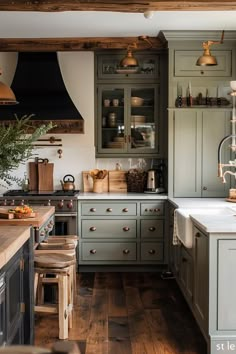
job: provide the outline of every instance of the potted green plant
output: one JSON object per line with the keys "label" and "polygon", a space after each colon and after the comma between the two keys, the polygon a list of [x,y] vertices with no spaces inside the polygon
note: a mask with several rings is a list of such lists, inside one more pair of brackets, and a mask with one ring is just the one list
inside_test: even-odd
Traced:
{"label": "potted green plant", "polygon": [[29,134],[29,128],[32,132],[32,126],[29,122],[33,115],[24,116],[20,119],[16,117],[16,120],[12,120],[12,124],[7,124],[2,123],[0,127],[0,182],[1,186],[11,186],[13,181],[20,185],[22,184],[22,179],[21,179],[12,175],[13,171],[18,168],[20,164],[25,162],[31,157],[35,155],[33,151],[34,148],[33,143],[41,136],[47,133],[51,129],[55,126],[51,123],[47,124],[43,124],[39,127],[35,128],[33,132]]}

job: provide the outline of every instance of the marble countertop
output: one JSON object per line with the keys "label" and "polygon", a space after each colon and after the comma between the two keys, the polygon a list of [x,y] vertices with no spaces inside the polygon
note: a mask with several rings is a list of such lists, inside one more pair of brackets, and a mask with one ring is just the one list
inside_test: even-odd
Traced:
{"label": "marble countertop", "polygon": [[164,200],[168,199],[168,198],[167,194],[163,194],[143,193],[98,193],[88,192],[86,193],[82,192],[77,196],[78,200],[90,200],[94,199],[99,200],[108,200],[106,199],[119,200],[158,200],[162,199]]}
{"label": "marble countertop", "polygon": [[234,234],[235,237],[236,235],[236,212],[234,212],[230,215],[219,215],[215,216],[211,215],[197,215],[199,214],[190,215],[190,217],[193,223],[204,231],[208,233],[215,234],[215,233]]}
{"label": "marble countertop", "polygon": [[175,207],[182,208],[191,208],[206,207],[210,207],[208,208],[214,207],[235,206],[236,209],[236,203],[231,203],[226,201],[225,198],[172,198],[168,197],[168,199]]}

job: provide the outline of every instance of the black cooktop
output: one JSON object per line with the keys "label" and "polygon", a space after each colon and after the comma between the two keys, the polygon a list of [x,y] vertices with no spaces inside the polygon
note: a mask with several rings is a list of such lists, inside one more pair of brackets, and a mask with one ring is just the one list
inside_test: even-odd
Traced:
{"label": "black cooktop", "polygon": [[9,190],[2,195],[5,196],[74,196],[78,194],[79,194],[80,191],[78,190],[62,191],[64,190],[46,191],[30,191],[26,192],[22,190]]}

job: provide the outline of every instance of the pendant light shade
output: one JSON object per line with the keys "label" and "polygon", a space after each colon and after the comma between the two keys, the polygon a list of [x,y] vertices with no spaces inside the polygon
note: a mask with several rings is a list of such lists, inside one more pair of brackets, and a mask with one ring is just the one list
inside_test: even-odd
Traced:
{"label": "pendant light shade", "polygon": [[134,67],[138,66],[138,62],[136,58],[132,56],[134,55],[133,54],[131,50],[129,49],[128,48],[126,56],[121,60],[120,65],[122,67],[128,67],[132,66]]}
{"label": "pendant light shade", "polygon": [[196,63],[197,66],[214,66],[218,64],[216,59],[215,57],[211,55],[210,48],[211,45],[216,44],[221,44],[223,43],[224,35],[224,31],[222,31],[221,41],[210,41],[204,42],[203,41],[202,46],[204,50],[203,55],[199,57]]}
{"label": "pendant light shade", "polygon": [[[10,87],[5,84],[4,83],[0,81],[0,105],[14,105],[18,103],[16,99],[15,95]],[[1,76],[1,71],[0,74]]]}

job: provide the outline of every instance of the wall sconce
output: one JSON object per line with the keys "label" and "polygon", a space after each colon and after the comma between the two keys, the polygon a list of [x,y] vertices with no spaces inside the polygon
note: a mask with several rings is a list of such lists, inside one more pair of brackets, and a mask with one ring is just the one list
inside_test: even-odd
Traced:
{"label": "wall sconce", "polygon": [[[18,103],[16,100],[15,94],[13,92],[11,88],[2,82],[0,80],[0,105],[14,105]],[[0,76],[2,73],[1,68],[0,70]]]}
{"label": "wall sconce", "polygon": [[217,65],[217,61],[215,57],[211,55],[210,48],[211,45],[217,44],[221,44],[223,43],[224,35],[224,31],[222,31],[221,41],[210,41],[204,42],[203,41],[202,46],[204,50],[203,55],[199,57],[196,63],[196,65],[201,66],[212,66]]}

